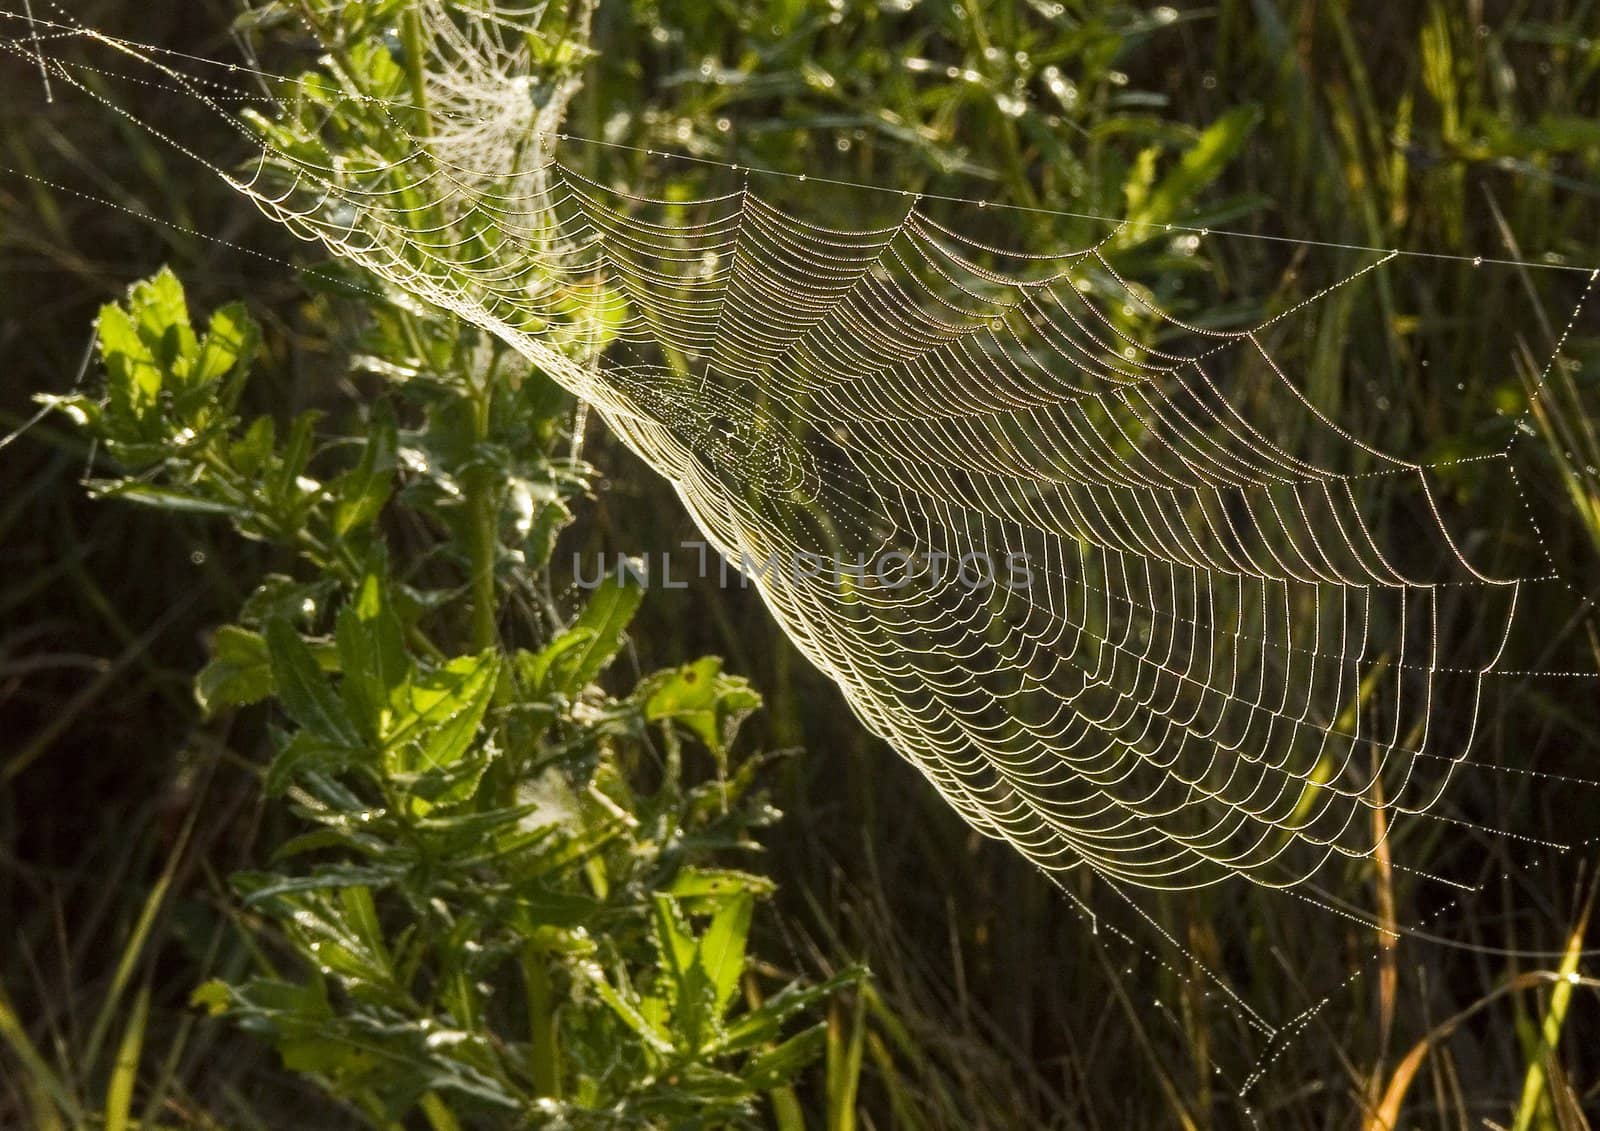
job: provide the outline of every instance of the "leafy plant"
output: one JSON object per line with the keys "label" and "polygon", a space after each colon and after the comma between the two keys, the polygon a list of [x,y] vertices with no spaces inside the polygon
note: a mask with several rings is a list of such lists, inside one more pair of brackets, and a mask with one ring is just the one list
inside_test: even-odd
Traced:
{"label": "leafy plant", "polygon": [[232,881],[259,939],[261,973],[240,982],[209,981],[193,1000],[273,1042],[285,1063],[381,1126],[417,1109],[438,1129],[473,1123],[716,1126],[744,1121],[824,1048],[826,1024],[790,1025],[861,974],[853,968],[817,986],[792,982],[767,997],[751,971],[750,927],[772,881],[723,864],[775,816],[759,790],[766,757],[738,754],[737,731],[760,697],[711,657],[652,674],[614,696],[595,683],[617,656],[643,591],[622,579],[605,583],[571,616],[547,598],[502,632],[500,608],[544,592],[539,572],[593,471],[561,451],[569,405],[547,380],[443,316],[377,301],[363,310],[366,366],[407,375],[385,383],[350,428],[325,434],[319,413],[303,412],[281,431],[269,415],[243,420],[237,410],[261,332],[241,306],[223,307],[197,332],[178,278],[165,270],[102,311],[97,327],[105,390],[51,400],[114,457],[124,473],[91,484],[100,496],[227,517],[242,535],[281,547],[296,565],[262,579],[235,622],[219,629],[195,692],[208,713],[270,702],[277,720],[263,787],[286,800],[304,830],[276,848],[268,866]]}

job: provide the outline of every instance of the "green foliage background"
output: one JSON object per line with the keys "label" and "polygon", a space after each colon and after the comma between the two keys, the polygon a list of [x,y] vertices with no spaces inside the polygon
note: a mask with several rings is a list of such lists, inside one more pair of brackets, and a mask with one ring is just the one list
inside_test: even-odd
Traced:
{"label": "green foliage background", "polygon": [[[997,0],[605,3],[571,127],[577,133],[916,191],[1349,244],[1600,262],[1600,10],[1588,2],[1361,4],[1228,0],[1203,10]],[[248,974],[252,955],[214,941],[231,896],[224,880],[286,837],[291,818],[258,789],[262,732],[204,720],[188,688],[214,626],[231,620],[273,558],[203,519],[87,501],[80,481],[100,457],[53,418],[0,451],[0,704],[7,744],[0,773],[0,978],[6,1010],[53,1062],[72,1063],[107,996],[148,980],[153,1050],[178,1050],[139,1074],[176,1081],[164,1126],[335,1126],[342,1120],[259,1045],[187,1007],[196,983]],[[694,588],[649,596],[620,662],[632,678],[712,652],[767,697],[750,729],[768,748],[805,750],[779,765],[774,799],[786,818],[762,835],[779,901],[754,948],[816,982],[862,959],[875,980],[832,1006],[828,1059],[800,1088],[810,1127],[1234,1127],[1245,1117],[1208,1070],[1222,1036],[1196,978],[1183,979],[1085,930],[1026,863],[972,835],[909,767],[862,733],[831,686],[800,662],[751,595]],[[31,416],[34,392],[66,393],[85,369],[94,311],[165,261],[181,274],[196,312],[242,297],[263,325],[263,353],[242,407],[279,416],[348,404],[347,332],[283,265],[298,249],[223,188],[197,179],[139,132],[78,100],[43,104],[37,74],[10,56],[0,66],[0,346],[5,431]],[[1192,949],[1286,1018],[1341,985],[1251,1097],[1267,1127],[1374,1127],[1416,1041],[1487,995],[1514,988],[1432,1043],[1403,1093],[1403,1126],[1577,1127],[1600,1106],[1600,1026],[1592,988],[1564,997],[1527,976],[1558,961],[1399,947],[1345,982],[1377,945],[1369,932],[1292,901],[1200,894],[1168,901]],[[1436,459],[1499,447],[1576,296],[1576,280],[1471,264],[1418,263],[1394,285],[1353,290],[1313,307],[1274,348],[1312,398],[1372,442]],[[1600,593],[1599,321],[1592,309],[1568,345],[1574,358],[1519,446],[1547,552],[1580,593]],[[1175,310],[1228,325],[1283,310],[1365,262],[1357,254],[1256,241],[1133,238],[1113,250]],[[1468,847],[1444,840],[1404,844],[1410,860],[1491,888],[1452,919],[1456,934],[1484,947],[1560,953],[1581,932],[1584,857],[1550,859],[1523,845],[1472,874]],[[1549,680],[1521,684],[1493,716],[1478,759],[1593,777],[1600,717],[1591,683]],[[692,533],[666,488],[600,435],[587,452],[606,475],[557,553],[668,548]],[[1464,784],[1453,804],[1482,823],[1578,842],[1600,834],[1600,811],[1587,792],[1537,791],[1501,777]],[[131,37],[228,57],[231,7],[215,0],[76,5],[79,19]],[[1057,214],[988,212],[979,227],[955,204],[964,231],[1033,247],[1082,246],[1105,226]],[[1554,643],[1551,666],[1596,669],[1593,625],[1570,621],[1570,594],[1527,610]],[[1501,536],[1520,500],[1503,488],[1474,502],[1475,532],[1513,570],[1543,551]],[[606,175],[644,176],[641,159],[576,148],[568,157]],[[1387,885],[1402,920],[1436,910],[1403,874]],[[23,1072],[5,1061],[0,1124],[24,1110]],[[170,220],[150,226],[33,176]],[[78,1081],[97,1104],[114,1059],[109,1053]],[[152,89],[134,109],[145,118],[183,113]],[[720,186],[710,168],[681,174],[689,191]],[[826,212],[830,193],[813,182],[799,204]]]}

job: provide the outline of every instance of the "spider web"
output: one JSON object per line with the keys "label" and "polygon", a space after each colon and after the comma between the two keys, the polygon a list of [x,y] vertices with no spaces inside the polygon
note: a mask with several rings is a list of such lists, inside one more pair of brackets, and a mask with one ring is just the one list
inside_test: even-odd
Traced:
{"label": "spider web", "polygon": [[[59,23],[10,45],[118,112],[77,66],[43,54],[49,41],[92,38],[240,126],[260,154],[247,175],[223,169],[151,123],[140,123],[225,178],[274,220],[399,289],[493,333],[593,408],[631,449],[669,480],[707,541],[748,574],[789,639],[839,686],[862,722],[911,762],[976,831],[1008,843],[1058,881],[1080,868],[1123,889],[1189,890],[1240,878],[1264,888],[1303,886],[1331,863],[1369,857],[1411,822],[1469,823],[1435,808],[1471,749],[1487,677],[1499,672],[1524,586],[1545,577],[1497,576],[1456,541],[1437,499],[1438,467],[1378,449],[1322,412],[1274,359],[1270,336],[1310,304],[1356,284],[1400,253],[1379,252],[1322,291],[1253,328],[1222,330],[1181,321],[1115,268],[1108,250],[1124,228],[1085,248],[1041,254],[982,243],[908,193],[890,224],[829,227],[772,201],[735,165],[731,192],[701,199],[652,197],[594,181],[563,158],[562,114],[577,82],[534,83],[524,10],[423,3],[434,39],[423,106],[409,102],[396,64],[392,87],[377,95],[316,77],[270,77],[262,95],[207,64]],[[329,110],[347,101],[381,109],[393,128],[376,141]],[[1248,415],[1240,390],[1254,382],[1272,388],[1273,418]],[[1471,625],[1440,612],[1442,593],[1470,590]],[[1515,479],[1507,451],[1476,457],[1479,472]],[[1399,544],[1383,537],[1397,508],[1410,518]]]}

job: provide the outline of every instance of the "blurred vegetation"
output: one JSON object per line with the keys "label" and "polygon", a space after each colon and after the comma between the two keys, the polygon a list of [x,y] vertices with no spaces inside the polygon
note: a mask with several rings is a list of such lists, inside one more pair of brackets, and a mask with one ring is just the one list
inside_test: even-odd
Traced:
{"label": "blurred vegetation", "polygon": [[[1302,241],[1462,253],[1461,261],[1407,260],[1276,325],[1272,351],[1313,402],[1372,443],[1436,460],[1498,449],[1509,440],[1582,285],[1582,275],[1472,264],[1474,255],[1600,264],[1600,7],[1586,2],[1387,4],[1225,0],[1204,10],[1024,0],[602,2],[572,132],[814,176],[759,185],[768,198],[805,210],[864,206],[822,176],[920,192],[977,238],[1037,250],[1084,245],[1109,232],[1093,215],[1141,220],[1115,242],[1113,264],[1153,284],[1156,300],[1192,322],[1240,326],[1290,308],[1373,258],[1360,250],[1165,232],[1166,222]],[[241,986],[258,968],[228,875],[261,867],[304,819],[260,790],[272,736],[251,712],[203,714],[189,683],[282,551],[238,540],[212,517],[90,502],[80,481],[113,474],[107,451],[53,416],[0,449],[6,489],[0,496],[0,696],[9,743],[0,767],[0,1082],[0,1123],[26,1125],[48,1110],[67,1126],[149,1109],[157,1126],[345,1126],[361,1109],[329,1102],[258,1043],[192,1009],[188,996],[208,977]],[[1207,1001],[1203,976],[1161,965],[1081,923],[1029,865],[971,833],[910,767],[863,734],[830,684],[799,661],[752,595],[693,587],[646,598],[616,662],[619,690],[709,652],[767,697],[744,731],[758,746],[805,751],[777,766],[773,798],[785,819],[761,833],[775,910],[752,927],[751,951],[817,984],[863,960],[874,978],[831,1005],[818,1068],[767,1115],[819,1127],[1244,1127],[1228,1024]],[[1307,1018],[1249,1095],[1262,1127],[1579,1127],[1600,1112],[1600,1021],[1593,988],[1550,979],[1588,968],[1592,848],[1566,857],[1460,834],[1404,840],[1405,859],[1486,891],[1449,906],[1385,859],[1350,865],[1338,891],[1404,922],[1428,920],[1469,946],[1382,945],[1372,931],[1305,904],[1232,889],[1163,899],[1157,915],[1270,1016]],[[349,412],[367,387],[351,367],[349,315],[284,265],[303,253],[290,239],[100,106],[44,95],[25,57],[0,56],[0,346],[7,361],[0,432],[29,420],[33,394],[98,391],[90,334],[97,309],[165,261],[183,278],[195,311],[243,297],[262,326],[260,355],[236,409],[244,417]],[[1516,447],[1521,490],[1460,475],[1442,483],[1473,527],[1457,533],[1508,573],[1542,573],[1544,555],[1580,595],[1600,594],[1600,320],[1580,320]],[[1491,706],[1474,760],[1592,778],[1600,728],[1592,682],[1521,681]],[[554,554],[666,548],[693,534],[668,491],[606,437],[591,433],[585,456],[599,471]],[[1575,843],[1600,836],[1592,796],[1489,773],[1459,778],[1452,811],[1482,824]],[[237,57],[227,0],[82,1],[73,15],[111,32],[212,57]],[[1559,585],[1528,591],[1525,617],[1547,644],[1542,668],[1596,671],[1596,630]],[[563,156],[597,176],[658,184],[664,172],[637,154],[574,143]],[[153,89],[133,91],[138,116],[183,123],[184,105]],[[686,192],[728,187],[727,172],[683,163],[667,174]],[[1053,210],[1049,213],[939,205],[941,193]],[[1507,535],[1528,507],[1544,540]],[[230,142],[198,116],[196,148]],[[169,222],[141,223],[102,199]]]}

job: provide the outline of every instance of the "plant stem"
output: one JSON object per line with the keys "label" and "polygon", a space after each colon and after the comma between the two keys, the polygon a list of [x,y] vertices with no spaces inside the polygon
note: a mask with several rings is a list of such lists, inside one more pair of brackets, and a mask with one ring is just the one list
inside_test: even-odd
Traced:
{"label": "plant stem", "polygon": [[536,1091],[539,1095],[555,1099],[561,1097],[561,1080],[556,1017],[546,957],[535,943],[527,943],[522,950],[521,963],[525,986],[529,1018],[531,1067]]}
{"label": "plant stem", "polygon": [[[477,652],[496,647],[499,643],[496,621],[497,604],[495,579],[498,533],[496,493],[497,482],[493,467],[478,463],[468,469],[464,479],[468,517],[468,552],[470,577],[471,645]],[[471,403],[474,445],[483,445],[490,435],[492,392],[486,384]]]}
{"label": "plant stem", "polygon": [[424,57],[425,36],[420,14],[415,6],[410,6],[402,17],[401,30],[409,92],[420,122],[419,137],[426,137],[429,131],[429,119],[425,78]]}

